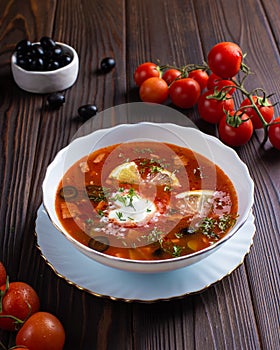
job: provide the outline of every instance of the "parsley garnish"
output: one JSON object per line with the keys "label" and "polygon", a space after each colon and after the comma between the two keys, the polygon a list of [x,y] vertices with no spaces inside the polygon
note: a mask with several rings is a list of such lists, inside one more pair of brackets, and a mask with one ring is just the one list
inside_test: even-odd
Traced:
{"label": "parsley garnish", "polygon": [[[112,199],[112,200],[121,202],[125,207],[131,207],[135,209],[134,205],[133,204],[133,200],[136,196],[138,199],[138,195],[134,189],[134,188],[131,187],[128,192],[127,194],[122,194],[122,195],[117,193]],[[119,190],[120,193],[123,193],[125,189],[121,188]]]}
{"label": "parsley garnish", "polygon": [[120,221],[126,221],[125,217],[124,219],[123,217],[123,213],[121,212],[116,212],[116,215]]}
{"label": "parsley garnish", "polygon": [[174,245],[173,248],[172,255],[173,257],[177,257],[181,256],[181,253],[183,248],[180,246]]}

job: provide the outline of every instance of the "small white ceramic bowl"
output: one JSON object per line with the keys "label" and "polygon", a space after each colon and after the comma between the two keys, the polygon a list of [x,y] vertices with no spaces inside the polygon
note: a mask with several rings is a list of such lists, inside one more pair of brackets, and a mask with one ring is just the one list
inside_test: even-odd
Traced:
{"label": "small white ceramic bowl", "polygon": [[77,78],[79,69],[79,60],[78,55],[74,48],[70,46],[63,43],[57,42],[57,44],[61,46],[65,52],[69,53],[73,60],[67,65],[61,68],[55,70],[49,71],[29,71],[22,68],[16,64],[16,53],[13,53],[11,60],[11,66],[13,77],[17,85],[22,89],[29,92],[42,94],[55,92],[64,90],[72,86],[75,82]]}
{"label": "small white ceramic bowl", "polygon": [[[172,124],[163,123],[165,124],[143,122],[138,124],[127,124],[119,125],[109,129],[104,129],[98,130],[88,135],[76,139],[65,148],[60,151],[48,168],[46,174],[43,184],[43,203],[52,223],[77,249],[92,259],[106,265],[125,270],[144,273],[154,273],[172,270],[184,267],[195,263],[203,259],[217,250],[228,240],[229,240],[246,221],[252,208],[253,202],[254,184],[249,174],[247,167],[240,159],[234,150],[226,146],[216,138],[205,134],[198,130],[190,127],[184,127]],[[171,143],[188,148],[206,157],[216,164],[226,173],[233,183],[237,193],[238,199],[238,212],[239,216],[235,225],[225,237],[213,245],[205,249],[192,254],[166,260],[144,261],[123,259],[107,255],[94,250],[78,242],[64,229],[57,216],[55,208],[55,199],[58,185],[63,175],[69,167],[81,158],[97,149],[111,145],[136,140],[150,140]]]}

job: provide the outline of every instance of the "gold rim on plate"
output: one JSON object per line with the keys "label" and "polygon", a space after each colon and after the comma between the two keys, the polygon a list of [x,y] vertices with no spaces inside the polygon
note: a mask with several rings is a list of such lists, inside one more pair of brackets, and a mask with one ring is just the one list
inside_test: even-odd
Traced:
{"label": "gold rim on plate", "polygon": [[[254,217],[252,211],[248,219],[249,225],[251,225],[250,234],[250,239],[249,243],[250,244],[246,243],[246,250],[242,254],[238,263],[233,266],[233,267],[220,277],[207,284],[201,288],[188,292],[164,298],[147,299],[133,298],[118,297],[111,295],[104,294],[96,292],[77,283],[66,277],[63,273],[58,271],[54,264],[50,261],[45,251],[44,254],[42,248],[39,243],[38,224],[39,218],[39,214],[43,214],[46,215],[46,220],[50,221],[47,214],[43,209],[43,205],[41,205],[37,212],[36,226],[35,230],[36,242],[36,246],[40,252],[41,256],[49,267],[53,270],[56,275],[66,281],[70,285],[74,286],[81,291],[86,292],[96,297],[109,299],[115,301],[121,301],[129,303],[133,302],[144,303],[153,303],[162,301],[166,301],[184,298],[189,295],[200,293],[208,288],[213,285],[219,282],[223,279],[231,274],[236,269],[243,264],[245,258],[249,252],[251,247],[253,243],[253,239],[255,232]],[[214,256],[220,252],[224,248],[222,247],[216,252],[212,254]],[[190,267],[186,267],[182,269],[186,269]],[[61,234],[60,231],[56,233]],[[54,231],[56,229],[53,227]],[[242,230],[242,227],[239,229]],[[172,271],[168,273],[172,273]]]}

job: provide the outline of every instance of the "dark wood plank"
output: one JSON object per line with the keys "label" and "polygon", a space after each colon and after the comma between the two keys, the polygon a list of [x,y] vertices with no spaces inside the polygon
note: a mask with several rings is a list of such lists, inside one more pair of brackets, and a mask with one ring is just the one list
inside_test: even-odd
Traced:
{"label": "dark wood plank", "polygon": [[[240,156],[248,166],[256,185],[255,206],[257,232],[254,242],[254,248],[246,261],[250,289],[247,292],[246,299],[252,292],[253,307],[263,348],[273,348],[274,344],[279,344],[279,297],[279,275],[277,271],[279,263],[279,235],[276,228],[279,224],[279,217],[276,213],[279,208],[279,152],[270,149],[268,144],[265,151],[259,147],[262,136],[261,132],[255,135],[253,142],[239,151]],[[210,31],[210,27],[201,30],[201,35],[206,51],[214,44],[214,37],[217,41],[228,40],[237,42],[247,54],[246,61],[254,73],[248,80],[247,88],[252,89],[258,87],[262,87],[270,93],[279,91],[279,52],[275,40],[275,34],[280,27],[268,21],[262,4],[256,1],[238,2],[235,7],[230,1],[224,1],[220,4],[209,6],[208,16],[212,19],[208,22],[213,26],[212,30],[217,34],[213,37]],[[279,2],[272,2],[270,9],[274,8],[279,10]],[[279,106],[276,106],[276,115],[279,115]],[[218,22],[214,19],[218,16],[222,19]],[[202,11],[197,10],[199,17]],[[221,30],[221,23],[223,23],[223,30]],[[261,293],[259,288],[264,288]]]}
{"label": "dark wood plank", "polygon": [[[79,106],[88,103],[96,103],[100,110],[122,102],[125,89],[125,81],[123,51],[123,25],[122,2],[108,1],[103,5],[90,2],[78,3],[60,2],[56,9],[56,2],[46,3],[41,7],[36,1],[29,1],[24,6],[7,2],[2,22],[7,24],[10,17],[17,35],[2,34],[3,41],[9,43],[7,58],[2,55],[1,59],[5,81],[1,85],[3,103],[0,107],[6,117],[1,126],[1,182],[2,198],[9,198],[9,201],[1,203],[1,220],[6,229],[1,233],[1,259],[6,265],[12,280],[20,279],[32,284],[37,291],[42,301],[42,309],[50,311],[59,316],[66,328],[68,348],[85,349],[94,346],[104,349],[108,339],[105,324],[109,325],[108,316],[111,312],[111,306],[108,301],[94,298],[86,293],[82,293],[57,277],[41,258],[39,252],[35,247],[34,226],[37,209],[42,199],[41,186],[46,168],[57,152],[69,142],[81,124],[74,120]],[[46,97],[29,94],[19,90],[12,81],[9,69],[9,59],[16,42],[26,37],[33,41],[44,35],[52,36],[55,40],[67,42],[75,47],[81,59],[79,78],[75,86],[66,92],[66,104],[58,111],[49,111],[46,107]],[[102,58],[107,56],[116,57],[118,61],[117,70],[105,76],[98,76],[96,72]],[[126,333],[131,331],[129,327],[123,327],[123,331],[114,333],[110,338],[120,342],[120,337],[126,338]],[[124,325],[127,320],[116,311],[112,317],[117,325],[120,319]],[[14,21],[14,13],[31,27],[22,26],[22,21]],[[78,321],[71,315],[82,315],[83,322]],[[93,325],[92,333],[88,328],[88,322]],[[9,345],[13,344],[14,338],[11,334]],[[62,297],[66,292],[67,298]],[[8,334],[3,335],[7,340]],[[31,22],[35,22],[33,29]]]}
{"label": "dark wood plank", "polygon": [[35,0],[31,0],[23,2],[19,0],[13,1],[1,1],[0,8],[0,32],[1,44],[0,53],[1,57],[0,68],[0,72],[6,72],[6,66],[9,65],[11,54],[17,42],[23,39],[29,39],[33,41],[39,40],[42,35],[46,35],[51,36],[52,34],[56,4],[57,0],[48,0],[38,6],[38,2]]}
{"label": "dark wood plank", "polygon": [[[30,190],[32,169],[35,161],[35,151],[40,123],[41,98],[31,95],[19,90],[15,85],[11,77],[10,66],[10,57],[15,46],[18,41],[26,38],[35,41],[43,35],[52,35],[56,1],[46,1],[38,8],[36,1],[20,2],[22,1],[3,1],[0,5],[0,92],[1,98],[0,109],[1,115],[0,132],[1,136],[0,149],[1,153],[0,166],[1,198],[0,211],[0,216],[3,227],[0,236],[1,259],[5,264],[12,280],[18,279],[25,280],[36,287],[36,282],[20,274],[20,265],[27,273],[34,269],[34,261],[29,259],[36,251],[32,248],[34,241],[32,231],[34,218],[32,212],[36,213],[36,202],[30,202],[33,191]],[[3,338],[10,339],[10,345],[14,344],[12,335],[4,333]],[[28,249],[21,248],[25,240],[29,241]],[[24,230],[28,230],[28,236],[24,235]],[[31,208],[27,206],[31,203]],[[42,18],[46,18],[45,22]]]}

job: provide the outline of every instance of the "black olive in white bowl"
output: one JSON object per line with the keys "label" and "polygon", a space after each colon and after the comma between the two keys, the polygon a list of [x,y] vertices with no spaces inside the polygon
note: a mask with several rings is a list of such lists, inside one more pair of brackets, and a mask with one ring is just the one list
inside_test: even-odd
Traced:
{"label": "black olive in white bowl", "polygon": [[17,85],[23,90],[34,93],[51,93],[64,90],[72,86],[75,82],[77,78],[79,69],[79,60],[78,55],[74,48],[64,43],[56,42],[52,39],[48,37],[42,37],[39,42],[32,43],[27,40],[20,41],[17,45],[11,59],[11,66],[13,77]]}

